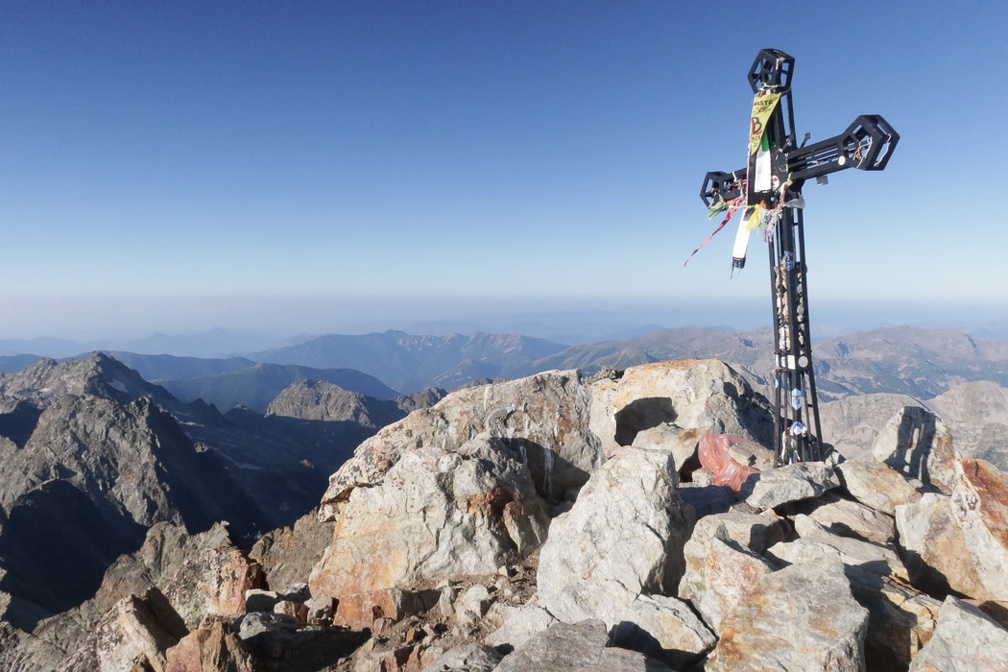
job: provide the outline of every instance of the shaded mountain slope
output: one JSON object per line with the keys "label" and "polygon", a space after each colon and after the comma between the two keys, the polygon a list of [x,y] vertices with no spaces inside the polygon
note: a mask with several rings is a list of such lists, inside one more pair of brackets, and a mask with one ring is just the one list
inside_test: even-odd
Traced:
{"label": "shaded mountain slope", "polygon": [[324,380],[345,389],[383,400],[392,399],[398,394],[375,377],[352,369],[318,369],[296,365],[282,365],[265,363],[206,377],[157,381],[182,401],[191,401],[200,398],[225,412],[240,405],[262,413],[281,391],[296,382]]}
{"label": "shaded mountain slope", "polygon": [[[11,595],[5,619],[23,628],[37,619],[73,606],[94,593],[107,566],[122,553],[137,549],[148,527],[159,522],[172,522],[196,531],[207,529],[215,520],[228,519],[239,533],[250,537],[262,516],[254,502],[230,479],[216,454],[198,450],[173,417],[142,393],[164,393],[105,355],[95,354],[80,362],[58,363],[47,360],[16,374],[5,375],[0,381],[4,394],[18,402],[6,404],[12,414],[21,414],[19,422],[0,423],[18,430],[0,442],[0,504],[6,521],[0,533],[1,590]],[[36,421],[25,441],[26,424],[32,416]],[[38,410],[37,416],[25,410],[29,403]]]}

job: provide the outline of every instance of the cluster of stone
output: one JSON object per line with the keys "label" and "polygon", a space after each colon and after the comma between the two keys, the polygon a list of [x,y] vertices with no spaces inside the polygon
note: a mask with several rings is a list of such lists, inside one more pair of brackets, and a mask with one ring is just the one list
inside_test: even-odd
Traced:
{"label": "cluster of stone", "polygon": [[[912,431],[919,418],[899,419],[894,433],[880,433],[869,459],[801,463],[777,468],[766,448],[772,426],[768,405],[735,371],[715,360],[657,363],[583,379],[576,371],[550,372],[515,381],[462,390],[379,431],[332,477],[315,519],[271,536],[246,558],[219,535],[193,547],[204,563],[186,570],[146,569],[146,593],[135,590],[107,609],[65,669],[245,670],[318,669],[340,672],[630,670],[1008,670],[1008,476],[980,459],[960,459],[945,436]],[[152,561],[168,545],[151,538],[132,563]]]}

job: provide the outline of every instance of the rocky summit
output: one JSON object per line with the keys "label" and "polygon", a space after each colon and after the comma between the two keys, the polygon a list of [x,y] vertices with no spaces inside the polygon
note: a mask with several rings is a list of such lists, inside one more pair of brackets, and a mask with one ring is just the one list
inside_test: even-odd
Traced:
{"label": "rocky summit", "polygon": [[[769,404],[740,374],[717,360],[662,361],[586,377],[575,370],[545,372],[521,379],[461,389],[376,431],[331,475],[316,510],[293,525],[267,533],[245,554],[222,523],[191,534],[184,514],[170,514],[177,488],[156,490],[118,486],[82,457],[53,460],[48,472],[26,474],[23,483],[43,481],[65,467],[79,472],[73,496],[116,510],[119,519],[150,525],[139,548],[110,564],[96,593],[78,606],[26,628],[0,622],[0,670],[283,671],[379,672],[432,670],[440,672],[833,670],[1008,670],[1008,476],[986,460],[957,451],[957,425],[897,400],[852,456],[775,468],[768,450],[773,423]],[[277,402],[273,413],[318,420],[362,412],[358,398],[303,384]],[[11,405],[7,417],[48,413],[71,429],[74,409],[21,392],[31,407]],[[110,406],[123,433],[154,409]],[[5,461],[32,447],[33,436],[0,445]],[[0,508],[0,535],[28,519]],[[856,405],[846,405],[841,418],[854,428]],[[14,488],[5,500],[30,505]],[[0,613],[13,599],[0,594]]]}

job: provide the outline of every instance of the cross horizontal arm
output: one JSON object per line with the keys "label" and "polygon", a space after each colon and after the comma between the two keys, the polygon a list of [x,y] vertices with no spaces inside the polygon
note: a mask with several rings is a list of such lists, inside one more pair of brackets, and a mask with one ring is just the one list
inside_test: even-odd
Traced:
{"label": "cross horizontal arm", "polygon": [[853,167],[864,170],[879,171],[885,168],[900,137],[881,115],[861,115],[841,134],[814,144],[790,150],[786,154],[790,177],[795,183]]}
{"label": "cross horizontal arm", "polygon": [[[786,149],[784,153],[793,190],[798,190],[805,180],[852,168],[873,171],[883,171],[901,137],[881,115],[860,115],[842,134],[804,147]],[[742,168],[732,172],[712,171],[705,176],[700,195],[707,208],[720,200],[727,202],[733,201],[745,193],[743,183],[747,175],[747,168]]]}

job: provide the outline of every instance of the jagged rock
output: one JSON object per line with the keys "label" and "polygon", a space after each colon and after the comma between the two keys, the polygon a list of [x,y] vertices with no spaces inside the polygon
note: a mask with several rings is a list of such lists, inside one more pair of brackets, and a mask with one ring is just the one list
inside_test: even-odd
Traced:
{"label": "jagged rock", "polygon": [[990,598],[999,601],[1008,601],[1008,506],[1008,476],[984,460],[968,459],[956,464],[959,477],[951,498],[952,511],[962,531],[981,580]]}
{"label": "jagged rock", "polygon": [[549,537],[540,552],[537,582],[540,604],[561,621],[574,622],[597,617],[612,626],[639,593],[666,593],[673,590],[683,570],[681,549],[689,532],[690,523],[684,505],[676,492],[677,476],[671,452],[625,448],[596,472],[582,490],[571,510],[555,519],[551,525]]}
{"label": "jagged rock", "polygon": [[[198,451],[176,420],[147,397],[131,398],[134,393],[155,390],[135,373],[106,357],[93,355],[83,362],[44,365],[19,374],[69,392],[59,398],[42,389],[34,397],[44,405],[22,447],[0,459],[0,505],[10,523],[3,526],[0,555],[7,570],[1,588],[13,597],[6,616],[21,628],[31,629],[39,619],[76,606],[95,593],[108,566],[121,554],[134,552],[143,542],[146,529],[159,522],[182,524],[195,531],[207,530],[216,520],[233,519],[236,531],[247,532],[250,516],[236,505],[245,501],[214,454]],[[33,396],[23,380],[11,391],[12,377],[4,380],[9,392]],[[90,369],[108,368],[103,378]]]}
{"label": "jagged rock", "polygon": [[750,476],[740,492],[740,498],[758,510],[767,510],[789,503],[818,497],[828,490],[839,487],[840,483],[832,466],[823,462],[805,462],[787,465]]}
{"label": "jagged rock", "polygon": [[[164,523],[151,528],[142,547],[135,554],[120,557],[107,571],[98,593],[78,607],[41,621],[29,637],[23,638],[16,644],[28,662],[14,666],[21,672],[48,672],[67,660],[81,655],[87,661],[89,643],[100,620],[114,619],[117,603],[136,595],[160,595],[171,605],[158,613],[172,611],[182,618],[181,633],[196,627],[204,614],[223,614],[231,618],[244,611],[244,591],[262,582],[258,566],[247,561],[232,543],[223,524],[197,535],[190,535],[182,528]],[[12,653],[18,659],[22,654]]]}
{"label": "jagged rock", "polygon": [[946,494],[950,494],[957,481],[955,469],[956,457],[953,449],[951,432],[933,413],[919,406],[907,406],[894,416],[879,433],[872,447],[872,453],[878,462],[883,462],[908,478],[918,479],[926,485],[933,485]]}
{"label": "jagged rock", "polygon": [[455,617],[460,623],[473,624],[484,617],[494,600],[486,587],[480,584],[475,584],[460,595],[454,606]]}
{"label": "jagged rock", "polygon": [[866,669],[863,648],[868,622],[868,612],[853,599],[841,562],[828,559],[822,562],[797,564],[764,576],[750,589],[740,594],[738,600],[726,613],[720,627],[720,640],[705,667],[712,672],[737,672],[773,669],[816,672],[852,672]]}
{"label": "jagged rock", "polygon": [[264,571],[267,585],[275,587],[286,586],[305,579],[322,557],[333,536],[334,523],[319,521],[316,509],[299,518],[292,528],[281,528],[267,533],[258,540],[249,552],[249,558],[259,563]]}
{"label": "jagged rock", "polygon": [[339,597],[333,620],[335,625],[349,627],[356,630],[369,629],[376,620],[386,618],[393,622],[399,621],[408,616],[422,613],[433,607],[437,600],[437,591],[406,591],[394,588],[389,588],[365,593],[348,593]]}
{"label": "jagged rock", "polygon": [[857,573],[851,583],[851,590],[856,600],[869,611],[869,625],[865,645],[865,657],[868,670],[905,670],[919,650],[930,638],[935,626],[941,602],[908,586],[905,582],[888,576],[881,577],[874,581],[864,573]]}
{"label": "jagged rock", "polygon": [[159,672],[166,669],[165,652],[188,633],[184,623],[165,598],[157,590],[149,590],[141,597],[129,596],[117,603],[97,624],[81,648],[59,668],[64,672],[116,672],[133,669],[147,669]]}
{"label": "jagged rock", "polygon": [[168,650],[166,656],[165,672],[255,672],[255,666],[251,656],[233,630],[231,619],[225,617],[217,616],[205,619],[198,628],[181,639],[178,644]]}
{"label": "jagged rock", "polygon": [[587,385],[576,371],[543,373],[519,380],[455,391],[432,408],[416,411],[400,421],[384,428],[357,448],[354,457],[330,477],[329,486],[322,500],[320,515],[323,519],[335,520],[338,510],[358,488],[374,486],[384,482],[387,472],[407,454],[424,449],[453,454],[481,432],[495,438],[527,464],[538,492],[546,499],[563,499],[580,488],[591,473],[604,459],[598,439],[588,428],[591,394]]}
{"label": "jagged rock", "polygon": [[554,616],[538,605],[526,604],[519,607],[504,607],[498,603],[494,605],[494,610],[503,610],[501,626],[485,638],[484,642],[489,645],[497,647],[505,645],[514,648],[519,648],[534,635],[544,631],[557,620]]}
{"label": "jagged rock", "polygon": [[908,579],[907,572],[894,547],[831,534],[821,525],[806,515],[799,514],[795,519],[795,529],[800,537],[794,541],[778,543],[767,550],[767,557],[782,563],[793,564],[816,562],[825,557],[835,557],[857,572],[864,572],[877,576],[893,576],[904,580]]}
{"label": "jagged rock", "polygon": [[881,544],[891,544],[895,542],[896,530],[894,517],[880,512],[858,502],[843,498],[834,492],[829,492],[814,501],[814,507],[809,507],[808,516],[834,534],[840,536],[849,536]]}
{"label": "jagged rock", "polygon": [[245,592],[262,584],[262,569],[255,563],[249,561],[233,543],[224,524],[218,524],[206,532],[190,536],[183,529],[170,525],[162,524],[151,528],[143,546],[135,555],[122,558],[106,573],[106,583],[111,582],[110,588],[114,590],[116,582],[121,579],[125,581],[121,589],[129,585],[130,577],[143,577],[161,590],[191,629],[196,627],[205,614],[237,615],[245,611]]}
{"label": "jagged rock", "polygon": [[712,515],[697,521],[689,539],[694,542],[692,548],[705,547],[720,534],[725,535],[724,538],[756,554],[762,554],[773,545],[784,540],[788,533],[786,522],[771,511],[756,514],[735,510],[720,514]]}
{"label": "jagged rock", "polygon": [[367,428],[377,429],[400,419],[406,415],[394,401],[375,399],[359,392],[348,391],[329,381],[299,381],[292,384],[282,391],[267,407],[265,414],[309,420],[332,422],[351,422]]}
{"label": "jagged rock", "polygon": [[859,502],[877,511],[893,516],[898,505],[913,503],[920,499],[921,493],[898,472],[891,468],[880,463],[856,460],[849,460],[840,463],[835,469],[844,488]]}
{"label": "jagged rock", "polygon": [[910,672],[994,672],[1008,669],[1008,631],[977,608],[953,596],[947,596],[939,612],[937,625],[931,638],[919,652],[910,667]]}
{"label": "jagged rock", "polygon": [[501,661],[504,656],[494,648],[480,643],[470,643],[452,649],[435,659],[430,665],[425,668],[425,672],[492,672]]}
{"label": "jagged rock", "polygon": [[273,613],[291,617],[303,623],[308,623],[308,607],[303,603],[290,600],[282,599],[275,604],[272,610]]}
{"label": "jagged rock", "polygon": [[[760,556],[732,539],[725,523],[716,522],[712,534],[695,535],[685,544],[684,553],[686,568],[678,587],[678,595],[681,599],[688,600],[700,614],[707,625],[720,635],[722,620],[729,609],[747,593],[755,587],[761,577],[774,571],[775,567]],[[705,522],[718,517],[711,515]]]}
{"label": "jagged rock", "polygon": [[556,623],[543,632],[534,636],[521,647],[504,657],[495,672],[555,672],[563,670],[582,670],[586,672],[669,672],[669,667],[640,653],[618,648],[608,648],[608,633],[604,623],[597,620],[587,620],[576,624]]}
{"label": "jagged rock", "polygon": [[310,587],[308,583],[303,581],[299,581],[289,585],[278,593],[285,599],[299,603],[305,603],[311,598]]}
{"label": "jagged rock", "polygon": [[772,440],[772,419],[768,401],[754,393],[747,381],[724,363],[716,360],[687,360],[658,362],[629,368],[619,376],[597,378],[592,385],[591,430],[599,437],[603,451],[608,456],[613,456],[624,446],[631,445],[640,431],[670,423],[687,430],[711,431],[736,435],[762,443]]}
{"label": "jagged rock", "polygon": [[309,623],[318,625],[323,624],[332,624],[335,608],[335,599],[331,597],[313,597],[305,603],[308,608],[308,614],[307,619]]}
{"label": "jagged rock", "polygon": [[310,581],[312,595],[338,597],[341,611],[348,596],[397,588],[406,590],[419,585],[436,585],[460,577],[494,574],[500,566],[519,558],[518,547],[505,519],[518,520],[539,539],[545,539],[549,518],[520,457],[505,446],[505,441],[484,433],[450,451],[428,444],[403,453],[395,464],[390,466],[380,481],[369,487],[354,487],[340,508],[340,519],[332,541],[319,564],[312,571]]}
{"label": "jagged rock", "polygon": [[697,662],[716,645],[717,638],[710,630],[694,613],[686,603],[671,597],[640,595],[632,604],[621,621],[613,627],[610,634],[612,645],[642,653],[662,661],[674,669],[685,669]]}
{"label": "jagged rock", "polygon": [[927,493],[916,503],[896,506],[896,520],[900,544],[912,585],[933,594],[945,595],[952,591],[978,597],[986,597],[986,591],[967,544],[966,538],[952,511],[951,498],[937,493]]}

